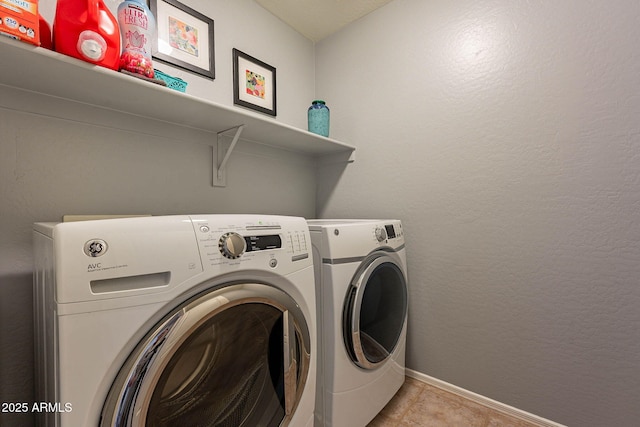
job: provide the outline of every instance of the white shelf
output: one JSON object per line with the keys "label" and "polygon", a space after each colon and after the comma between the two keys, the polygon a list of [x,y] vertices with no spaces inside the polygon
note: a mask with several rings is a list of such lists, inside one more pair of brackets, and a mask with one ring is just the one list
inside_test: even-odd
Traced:
{"label": "white shelf", "polygon": [[339,141],[314,134],[240,108],[222,105],[101,67],[90,64],[58,53],[0,36],[0,85],[23,90],[48,97],[52,97],[150,119],[157,120],[173,125],[198,129],[216,133],[244,124],[242,139],[315,156],[346,157],[352,161],[355,147]]}

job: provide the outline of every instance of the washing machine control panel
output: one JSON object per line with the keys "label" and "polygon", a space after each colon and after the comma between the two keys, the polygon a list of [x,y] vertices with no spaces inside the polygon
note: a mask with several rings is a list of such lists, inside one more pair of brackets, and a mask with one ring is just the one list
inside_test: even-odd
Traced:
{"label": "washing machine control panel", "polygon": [[222,235],[219,241],[219,249],[222,255],[229,259],[236,259],[246,252],[253,252],[265,250],[279,249],[282,248],[282,238],[278,235],[261,235],[243,236],[235,232],[229,232]]}
{"label": "washing machine control panel", "polygon": [[295,271],[312,262],[309,252],[311,247],[308,229],[304,220],[296,221],[292,223],[275,221],[261,221],[257,222],[248,217],[246,222],[238,220],[238,215],[233,223],[221,223],[204,216],[194,221],[195,230],[204,266],[216,269],[235,271],[239,265],[249,268],[284,271],[288,270]]}

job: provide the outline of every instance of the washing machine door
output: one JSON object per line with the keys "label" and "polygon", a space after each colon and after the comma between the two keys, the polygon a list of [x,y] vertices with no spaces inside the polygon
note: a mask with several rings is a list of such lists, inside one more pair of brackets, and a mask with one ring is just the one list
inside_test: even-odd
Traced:
{"label": "washing machine door", "polygon": [[309,373],[310,339],[306,321],[295,301],[285,293],[271,286],[254,283],[241,283],[227,286],[201,294],[180,305],[155,326],[133,352],[115,380],[103,409],[100,426],[130,427],[137,426],[286,426],[294,413]]}
{"label": "washing machine door", "polygon": [[399,341],[407,316],[407,282],[397,259],[387,252],[379,252],[371,255],[365,259],[356,273],[350,285],[347,295],[343,312],[343,334],[347,350],[353,362],[364,369],[375,369],[385,362],[393,352]]}

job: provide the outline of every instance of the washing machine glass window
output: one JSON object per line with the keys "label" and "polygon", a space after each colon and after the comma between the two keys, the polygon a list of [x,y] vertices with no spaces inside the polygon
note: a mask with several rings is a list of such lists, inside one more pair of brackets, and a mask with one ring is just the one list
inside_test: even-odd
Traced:
{"label": "washing machine glass window", "polygon": [[231,426],[285,426],[294,412],[308,374],[309,362],[309,336],[306,324],[294,301],[283,292],[269,286],[256,284],[245,284],[232,286],[205,294],[179,307],[169,315],[141,342],[119,374],[112,388],[103,411],[101,425],[154,427],[184,425]]}
{"label": "washing machine glass window", "polygon": [[387,359],[395,349],[406,321],[407,311],[407,286],[405,278],[398,264],[388,255],[384,254],[372,257],[363,263],[363,267],[358,270],[349,288],[343,313],[344,336],[347,350],[353,362],[362,368],[369,369],[375,369]]}

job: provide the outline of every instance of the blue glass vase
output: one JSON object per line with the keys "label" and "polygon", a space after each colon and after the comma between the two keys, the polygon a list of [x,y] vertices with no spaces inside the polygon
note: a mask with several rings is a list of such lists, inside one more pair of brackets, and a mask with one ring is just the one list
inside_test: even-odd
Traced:
{"label": "blue glass vase", "polygon": [[308,131],[327,137],[329,136],[330,118],[330,111],[323,100],[314,100],[308,110]]}

